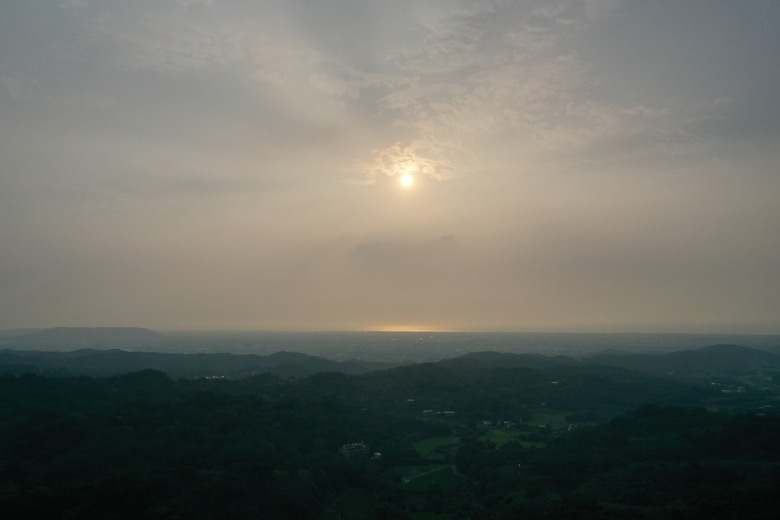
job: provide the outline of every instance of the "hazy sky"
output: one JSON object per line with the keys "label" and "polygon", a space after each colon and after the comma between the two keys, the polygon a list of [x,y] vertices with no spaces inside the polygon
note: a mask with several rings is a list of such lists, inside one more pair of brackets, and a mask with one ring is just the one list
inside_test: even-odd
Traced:
{"label": "hazy sky", "polygon": [[[1,0],[0,5],[0,328],[59,325],[215,329],[360,329],[418,327],[451,330],[749,332],[780,333],[780,8],[778,0],[393,0]],[[404,174],[415,180],[408,188],[399,182]]]}

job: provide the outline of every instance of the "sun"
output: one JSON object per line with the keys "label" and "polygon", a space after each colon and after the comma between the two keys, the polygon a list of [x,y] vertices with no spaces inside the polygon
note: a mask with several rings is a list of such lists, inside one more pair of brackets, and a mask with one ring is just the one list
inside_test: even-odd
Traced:
{"label": "sun", "polygon": [[412,186],[414,182],[414,179],[412,175],[408,174],[405,174],[401,176],[400,181],[401,185],[408,188]]}

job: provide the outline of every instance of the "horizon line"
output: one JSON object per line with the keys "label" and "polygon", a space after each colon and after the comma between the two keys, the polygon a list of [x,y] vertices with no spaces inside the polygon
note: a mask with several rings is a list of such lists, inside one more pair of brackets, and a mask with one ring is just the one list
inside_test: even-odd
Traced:
{"label": "horizon line", "polygon": [[45,327],[22,327],[0,328],[0,334],[17,331],[29,331],[36,332],[55,329],[142,329],[162,333],[225,333],[316,334],[351,333],[392,333],[459,334],[550,334],[585,335],[708,335],[731,336],[780,336],[780,332],[691,331],[676,331],[600,330],[549,330],[515,329],[450,329],[439,327],[402,325],[396,326],[382,326],[362,328],[325,329],[311,328],[288,329],[282,328],[189,328],[165,327],[157,328],[134,325],[87,326],[81,325],[57,325]]}

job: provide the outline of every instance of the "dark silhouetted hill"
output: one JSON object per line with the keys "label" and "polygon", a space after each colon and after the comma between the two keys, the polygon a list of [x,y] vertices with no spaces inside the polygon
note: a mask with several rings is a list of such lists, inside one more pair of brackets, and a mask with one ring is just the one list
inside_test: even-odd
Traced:
{"label": "dark silhouetted hill", "polygon": [[557,408],[598,409],[633,406],[648,402],[683,404],[691,405],[700,404],[718,396],[709,388],[620,367],[590,364],[564,357],[548,358],[524,355],[487,353],[471,354],[440,362],[409,365],[365,375],[365,391],[379,399],[384,395],[401,395],[428,409],[438,410],[457,409],[473,409],[518,410],[523,406],[544,405]]}
{"label": "dark silhouetted hill", "polygon": [[195,378],[213,376],[242,377],[265,372],[287,377],[302,377],[321,372],[339,372],[351,374],[359,374],[394,366],[389,364],[365,362],[356,360],[339,362],[315,356],[289,352],[280,352],[266,356],[254,355],[239,355],[223,353],[176,354],[149,352],[133,352],[116,349],[107,350],[82,349],[68,352],[0,350],[0,372],[17,374],[29,372],[69,375],[107,376],[149,369],[162,371],[173,377]]}
{"label": "dark silhouetted hill", "polygon": [[780,355],[757,349],[735,345],[715,345],[695,350],[686,350],[663,354],[622,354],[612,353],[596,355],[585,358],[584,362],[596,364],[619,367],[654,374],[661,374],[688,377],[699,375],[704,376],[720,375],[733,376],[756,370],[780,370]]}
{"label": "dark silhouetted hill", "polygon": [[494,351],[485,351],[466,354],[458,358],[451,360],[445,360],[444,363],[462,361],[475,361],[488,367],[499,368],[532,368],[537,369],[569,365],[579,365],[583,363],[579,360],[569,356],[558,355],[554,356],[547,356],[539,354],[492,352]]}

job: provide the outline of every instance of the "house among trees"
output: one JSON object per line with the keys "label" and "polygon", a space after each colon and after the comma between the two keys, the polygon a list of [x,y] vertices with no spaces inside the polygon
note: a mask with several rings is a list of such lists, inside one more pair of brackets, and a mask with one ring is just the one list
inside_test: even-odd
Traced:
{"label": "house among trees", "polygon": [[354,460],[358,459],[362,459],[367,457],[369,452],[368,446],[362,441],[356,443],[346,444],[341,447],[339,451],[342,455],[348,459]]}

